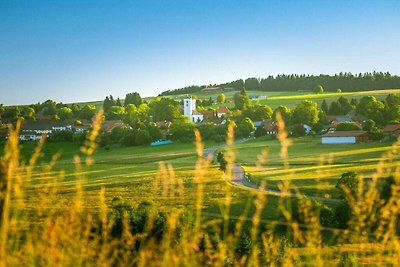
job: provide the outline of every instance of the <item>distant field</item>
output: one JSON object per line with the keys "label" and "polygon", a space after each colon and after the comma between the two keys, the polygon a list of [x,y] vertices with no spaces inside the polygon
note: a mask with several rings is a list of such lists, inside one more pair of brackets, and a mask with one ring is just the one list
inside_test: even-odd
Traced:
{"label": "distant field", "polygon": [[[289,158],[290,168],[285,170],[281,159],[279,155],[280,147],[280,143],[276,140],[268,140],[265,138],[259,138],[237,146],[237,161],[243,165],[245,165],[245,169],[257,179],[266,181],[269,189],[278,190],[277,186],[283,180],[288,180],[303,193],[309,195],[322,195],[329,194],[335,197],[339,192],[335,187],[338,179],[342,173],[350,171],[358,172],[367,175],[376,170],[377,164],[383,153],[390,149],[392,143],[384,143],[374,142],[358,144],[340,145],[321,145],[319,138],[309,137],[293,139],[293,143],[289,148]],[[258,159],[258,157],[266,148],[268,151],[268,156],[265,164],[261,167],[256,167],[255,163]]]}
{"label": "distant field", "polygon": [[[329,102],[336,100],[341,96],[343,96],[350,99],[353,98],[359,99],[366,95],[376,96],[379,99],[384,99],[388,94],[393,93],[398,94],[400,93],[400,89],[391,89],[389,90],[375,90],[371,91],[349,92],[335,93],[329,92],[321,94],[315,94],[309,91],[296,92],[290,91],[269,92],[267,91],[255,91],[251,90],[247,91],[249,96],[265,96],[267,99],[253,99],[253,103],[257,101],[261,104],[266,104],[274,108],[275,108],[281,105],[293,107],[304,100],[311,100],[316,102],[320,105],[324,99]],[[211,97],[215,100],[220,93],[204,92],[198,92],[200,93],[193,94],[199,99],[207,99]],[[102,107],[103,101],[93,101],[91,102],[85,102],[77,103],[82,107],[87,104],[95,105],[98,110]],[[178,100],[185,98],[186,94],[166,96],[164,96]],[[237,91],[233,92],[226,92],[224,93],[227,98],[232,98]],[[234,103],[226,103],[225,105],[229,107],[233,107]],[[151,102],[155,97],[146,98],[147,101]],[[217,108],[221,105],[217,104],[211,107]]]}

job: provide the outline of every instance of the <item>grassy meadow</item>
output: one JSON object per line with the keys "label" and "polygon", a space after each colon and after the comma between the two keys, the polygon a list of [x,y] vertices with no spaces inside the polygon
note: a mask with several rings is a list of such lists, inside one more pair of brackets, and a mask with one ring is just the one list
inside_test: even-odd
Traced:
{"label": "grassy meadow", "polygon": [[[228,167],[225,173],[218,169],[218,165],[203,157],[203,148],[215,147],[215,143],[203,144],[198,133],[194,144],[176,144],[157,147],[98,148],[96,141],[101,119],[99,115],[91,133],[82,146],[72,143],[18,143],[18,132],[12,130],[6,145],[2,148],[0,190],[0,266],[86,266],[308,266],[354,266],[363,265],[396,266],[400,263],[398,231],[400,185],[399,144],[372,142],[350,145],[321,145],[317,137],[290,139],[282,128],[275,141],[265,137],[234,145],[232,127],[227,134],[228,147],[224,149]],[[341,173],[356,170],[364,175],[359,180],[360,185],[355,196],[348,192],[345,195],[352,213],[346,229],[328,226],[321,218],[322,213],[339,206],[339,202],[316,206],[312,197],[339,198],[339,191],[334,187]],[[267,189],[274,193],[229,184],[235,162],[240,165]],[[390,175],[394,177],[390,198],[382,202],[378,187],[379,180]],[[297,191],[307,197],[298,197],[296,211],[292,205],[294,198],[287,193]]]}
{"label": "grassy meadow", "polygon": [[[335,187],[342,173],[352,171],[368,176],[374,172],[378,163],[382,158],[382,156],[392,148],[392,142],[385,143],[374,142],[338,145],[321,145],[319,137],[306,137],[293,139],[289,151],[289,168],[284,168],[284,163],[279,155],[281,147],[278,140],[272,140],[268,137],[262,137],[236,146],[237,160],[254,179],[258,182],[265,181],[268,189],[279,191],[278,185],[287,180],[302,193],[309,196],[329,196],[335,198],[340,194],[340,190]],[[265,161],[262,165],[256,164],[263,153],[265,156]]]}

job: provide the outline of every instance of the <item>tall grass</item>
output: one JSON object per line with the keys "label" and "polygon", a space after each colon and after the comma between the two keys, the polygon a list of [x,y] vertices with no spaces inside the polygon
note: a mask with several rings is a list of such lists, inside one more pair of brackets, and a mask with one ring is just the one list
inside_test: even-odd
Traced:
{"label": "tall grass", "polygon": [[[321,208],[307,197],[299,197],[299,193],[290,183],[290,179],[285,179],[280,188],[278,207],[270,206],[267,200],[268,191],[263,190],[268,184],[262,184],[260,190],[254,190],[253,202],[244,206],[243,215],[238,218],[231,217],[232,191],[231,179],[235,160],[234,131],[232,125],[228,130],[225,156],[228,163],[226,172],[221,174],[221,179],[227,181],[223,190],[225,195],[220,204],[221,218],[211,219],[203,215],[204,199],[207,192],[205,181],[210,174],[213,158],[203,156],[203,146],[199,132],[195,131],[196,147],[198,159],[194,169],[195,200],[190,207],[170,209],[165,215],[161,215],[156,207],[146,209],[143,231],[134,231],[135,223],[141,220],[132,220],[132,209],[116,198],[114,208],[107,203],[104,188],[99,190],[95,211],[87,209],[85,204],[88,200],[81,183],[86,179],[82,170],[90,168],[93,163],[92,156],[97,146],[97,139],[102,117],[100,113],[96,118],[92,130],[78,155],[74,157],[75,171],[75,187],[73,196],[61,194],[56,184],[64,177],[64,172],[58,171],[55,179],[49,175],[57,161],[58,155],[46,164],[38,164],[45,141],[40,142],[30,160],[26,164],[20,159],[18,142],[19,124],[9,129],[9,137],[1,159],[0,178],[0,266],[304,266],[356,266],[364,264],[380,266],[387,265],[398,266],[400,262],[400,245],[398,233],[400,205],[400,165],[398,159],[400,142],[396,142],[390,151],[383,156],[368,184],[360,177],[356,194],[347,189],[343,188],[353,213],[347,228],[342,230],[322,226],[320,220]],[[181,179],[175,175],[172,165],[162,163],[152,185],[153,193],[166,199],[183,197],[186,189]],[[290,142],[282,119],[278,116],[279,133],[278,138],[281,144],[281,157],[287,170],[290,165]],[[379,191],[379,179],[393,175],[394,180],[389,200],[382,201]],[[282,220],[274,222],[266,221],[261,217],[263,209],[277,209],[282,213]],[[268,150],[260,155],[256,166],[268,165]],[[298,197],[297,216],[293,216],[293,196]],[[322,156],[319,164],[333,161],[329,156]],[[115,233],[117,223],[121,225],[119,233]],[[251,208],[255,209],[250,218],[248,212]]]}

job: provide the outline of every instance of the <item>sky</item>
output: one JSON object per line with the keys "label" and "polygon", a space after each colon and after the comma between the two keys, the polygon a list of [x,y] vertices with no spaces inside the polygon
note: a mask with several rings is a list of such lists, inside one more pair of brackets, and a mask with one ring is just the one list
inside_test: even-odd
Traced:
{"label": "sky", "polygon": [[143,96],[154,96],[166,90],[188,86],[219,83],[251,77],[265,77],[278,74],[318,74],[323,73],[385,71],[400,75],[400,0],[384,0],[378,1],[366,0],[326,1],[322,0],[288,1],[178,0],[108,1],[104,0],[60,1],[2,0],[0,4],[0,102],[6,105],[42,102],[48,99],[66,103],[101,100],[107,95],[124,98],[127,92],[138,92]]}

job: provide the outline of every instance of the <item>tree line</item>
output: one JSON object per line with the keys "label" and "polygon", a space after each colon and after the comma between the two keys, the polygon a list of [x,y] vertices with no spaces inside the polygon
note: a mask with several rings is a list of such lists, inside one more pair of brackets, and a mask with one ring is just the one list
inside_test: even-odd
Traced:
{"label": "tree line", "polygon": [[[266,78],[257,78],[253,77],[243,80],[241,79],[226,83],[209,85],[208,86],[224,88],[232,88],[238,90],[245,88],[248,90],[275,91],[311,91],[319,85],[323,86],[325,90],[330,92],[345,91],[362,91],[384,89],[400,88],[400,76],[390,74],[389,72],[377,72],[370,72],[355,74],[348,72],[341,72],[337,74],[331,75],[322,74],[318,75],[294,74],[282,74],[275,76],[271,75]],[[194,85],[178,89],[164,91],[161,95],[191,94],[200,92],[203,89],[207,87],[207,85],[198,86]]]}

